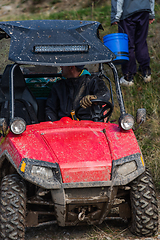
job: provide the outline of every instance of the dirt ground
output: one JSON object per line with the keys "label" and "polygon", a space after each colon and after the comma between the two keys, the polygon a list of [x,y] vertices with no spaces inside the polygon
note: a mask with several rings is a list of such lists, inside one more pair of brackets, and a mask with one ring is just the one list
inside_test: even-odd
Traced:
{"label": "dirt ground", "polygon": [[[160,218],[159,221],[159,230],[157,234],[153,237],[149,237],[147,238],[143,237],[141,238],[134,235],[130,233],[129,228],[127,222],[124,221],[120,219],[118,220],[108,220],[97,226],[82,226],[66,227],[62,228],[55,224],[52,224],[47,226],[43,226],[35,228],[27,228],[26,231],[26,236],[25,240],[37,240],[35,239],[42,240],[75,240],[151,240],[156,239],[156,240],[160,239]],[[160,193],[158,193],[157,197],[159,209],[159,214],[160,212]]]}

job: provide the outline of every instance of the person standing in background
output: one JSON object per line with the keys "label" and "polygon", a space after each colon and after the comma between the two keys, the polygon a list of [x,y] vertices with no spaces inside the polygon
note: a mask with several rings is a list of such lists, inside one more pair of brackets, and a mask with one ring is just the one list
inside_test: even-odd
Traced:
{"label": "person standing in background", "polygon": [[144,82],[151,82],[151,75],[150,60],[147,43],[146,39],[147,39],[149,23],[150,25],[155,19],[155,15],[154,10],[155,0],[111,0],[111,25],[118,24],[118,33],[125,33],[128,35],[129,43],[129,61],[125,62],[122,66],[122,71],[123,75],[120,79],[120,85],[131,86],[134,84],[134,76],[137,71],[136,59],[139,65],[139,70],[143,77]]}

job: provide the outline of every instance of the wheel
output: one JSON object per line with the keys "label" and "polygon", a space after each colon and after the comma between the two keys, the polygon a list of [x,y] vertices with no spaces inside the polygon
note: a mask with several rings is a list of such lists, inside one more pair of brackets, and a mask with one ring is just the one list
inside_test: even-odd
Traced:
{"label": "wheel", "polygon": [[[110,116],[113,111],[113,104],[107,101],[104,101],[100,99],[94,99],[90,101],[93,103],[89,108],[90,108],[90,115],[92,120],[95,121],[101,121],[107,117]],[[79,114],[79,110],[83,107],[79,106],[75,111],[75,113],[76,117],[80,120],[82,120],[81,116]],[[109,108],[109,110],[105,115],[105,111],[108,110]]]}
{"label": "wheel", "polygon": [[9,175],[5,176],[2,180],[1,187],[1,195],[0,199],[1,213],[0,219],[1,217],[1,238],[5,240],[24,240],[25,238],[25,226],[26,204],[26,189],[23,180],[16,174],[12,174],[14,175]]}
{"label": "wheel", "polygon": [[131,201],[131,210],[132,214],[131,221],[131,232],[136,235],[140,236],[144,236],[146,237],[154,235],[158,230],[158,209],[156,197],[155,190],[152,178],[150,173],[147,168],[147,170],[135,180],[131,183],[130,199]]}

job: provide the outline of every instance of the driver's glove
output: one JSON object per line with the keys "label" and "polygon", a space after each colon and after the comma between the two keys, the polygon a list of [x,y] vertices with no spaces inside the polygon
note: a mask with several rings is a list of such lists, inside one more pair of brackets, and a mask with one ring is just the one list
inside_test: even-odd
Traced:
{"label": "driver's glove", "polygon": [[80,102],[80,106],[84,108],[90,107],[92,104],[91,100],[96,99],[97,99],[97,96],[95,95],[87,95],[83,97]]}

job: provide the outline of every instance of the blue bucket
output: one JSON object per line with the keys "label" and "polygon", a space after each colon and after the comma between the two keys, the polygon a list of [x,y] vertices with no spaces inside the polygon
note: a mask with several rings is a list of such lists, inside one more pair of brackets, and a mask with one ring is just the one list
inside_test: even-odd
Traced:
{"label": "blue bucket", "polygon": [[112,33],[114,34],[109,34],[104,36],[103,39],[104,45],[112,51],[116,56],[117,57],[113,60],[115,64],[122,64],[124,62],[129,60],[129,56],[128,41],[128,35],[124,33]]}

